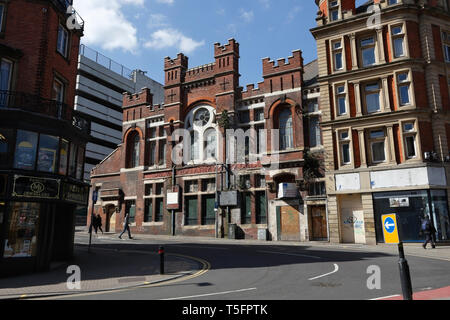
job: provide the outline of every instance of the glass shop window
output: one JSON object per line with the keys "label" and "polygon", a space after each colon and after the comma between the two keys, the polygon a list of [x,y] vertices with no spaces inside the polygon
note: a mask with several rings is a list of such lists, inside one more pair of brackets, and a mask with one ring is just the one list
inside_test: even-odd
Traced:
{"label": "glass shop window", "polygon": [[14,166],[16,169],[33,170],[35,169],[35,162],[37,149],[38,137],[38,133],[22,130],[17,130],[16,148],[15,153]]}
{"label": "glass shop window", "polygon": [[61,141],[60,152],[59,174],[64,175],[68,174],[67,173],[68,165],[69,145],[69,142],[66,140],[62,139]]}
{"label": "glass shop window", "polygon": [[12,130],[2,129],[0,132],[0,167],[4,166],[8,166],[9,150],[10,144],[11,146],[10,142],[12,139]]}
{"label": "glass shop window", "polygon": [[20,202],[11,203],[11,210],[8,222],[7,237],[5,238],[3,258],[13,258],[32,257],[36,256],[36,252],[37,246],[39,225],[40,207],[40,203]]}
{"label": "glass shop window", "polygon": [[40,137],[38,157],[37,168],[38,171],[47,172],[51,173],[55,172],[57,163],[57,155],[59,147],[59,138],[53,136],[41,134]]}
{"label": "glass shop window", "polygon": [[75,177],[76,173],[76,167],[77,151],[77,147],[75,144],[71,143],[70,151],[69,166],[69,175],[73,177]]}
{"label": "glass shop window", "polygon": [[[4,220],[5,218],[5,214],[6,206],[5,202],[0,202],[0,229],[4,228],[3,227]],[[0,190],[2,187],[4,186],[0,186]]]}
{"label": "glass shop window", "polygon": [[77,167],[76,172],[76,179],[82,180],[81,179],[83,178],[84,168],[84,148],[80,147],[78,147],[77,165],[75,166]]}
{"label": "glass shop window", "polygon": [[448,204],[446,192],[445,190],[431,190],[432,204],[432,219],[434,223],[435,228],[437,232],[436,239],[445,241],[450,240],[450,218],[448,210]]}

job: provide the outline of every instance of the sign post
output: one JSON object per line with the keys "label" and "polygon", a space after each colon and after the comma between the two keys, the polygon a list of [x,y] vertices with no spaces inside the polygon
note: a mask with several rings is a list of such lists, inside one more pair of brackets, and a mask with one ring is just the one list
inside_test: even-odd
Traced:
{"label": "sign post", "polygon": [[413,296],[411,279],[409,267],[407,260],[405,258],[403,244],[400,240],[398,229],[396,214],[382,215],[382,223],[385,242],[387,244],[397,244],[399,252],[399,267],[401,283],[403,295],[403,300],[413,300]]}

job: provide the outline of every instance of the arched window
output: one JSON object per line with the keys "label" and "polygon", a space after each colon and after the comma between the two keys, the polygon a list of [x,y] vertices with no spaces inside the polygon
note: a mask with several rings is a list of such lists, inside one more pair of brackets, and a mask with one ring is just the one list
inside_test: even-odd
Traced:
{"label": "arched window", "polygon": [[218,156],[217,135],[217,125],[215,117],[215,109],[208,105],[199,105],[188,113],[185,119],[185,129],[190,132],[190,145],[186,144],[183,148],[189,148],[190,152],[189,160],[194,163],[211,162],[215,162]]}
{"label": "arched window", "polygon": [[191,134],[191,160],[198,160],[199,158],[199,135],[197,131],[192,131]]}
{"label": "arched window", "polygon": [[136,134],[133,141],[133,145],[132,160],[132,167],[136,167],[139,166],[140,150],[140,136],[137,134]]}
{"label": "arched window", "polygon": [[134,168],[139,166],[140,160],[140,137],[139,133],[135,132],[130,135],[128,139],[128,156],[129,162],[127,167],[130,168]]}
{"label": "arched window", "polygon": [[205,130],[204,137],[204,144],[205,142],[204,148],[205,152],[204,156],[204,160],[213,159],[217,158],[216,157],[216,147],[217,149],[216,140],[216,130],[212,128]]}
{"label": "arched window", "polygon": [[280,146],[280,150],[285,150],[293,148],[293,125],[292,114],[290,110],[291,109],[284,108],[279,114],[279,126]]}

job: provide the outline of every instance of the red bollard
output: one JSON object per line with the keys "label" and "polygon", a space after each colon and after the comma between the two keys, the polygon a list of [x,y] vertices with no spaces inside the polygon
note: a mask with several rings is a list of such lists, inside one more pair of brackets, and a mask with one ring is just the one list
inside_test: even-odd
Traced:
{"label": "red bollard", "polygon": [[164,273],[164,248],[161,246],[160,245],[158,252],[158,253],[160,257],[160,274],[163,275]]}

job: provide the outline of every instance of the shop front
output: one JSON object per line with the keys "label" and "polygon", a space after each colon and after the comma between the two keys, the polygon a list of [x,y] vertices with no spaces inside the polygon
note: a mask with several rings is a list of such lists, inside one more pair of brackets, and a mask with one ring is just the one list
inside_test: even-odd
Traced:
{"label": "shop front", "polygon": [[0,201],[0,276],[5,276],[27,272],[40,271],[47,269],[51,261],[69,259],[73,253],[74,219],[74,212],[77,204],[87,204],[88,186],[80,184],[79,185],[57,179],[20,175],[4,175],[9,181],[6,185],[5,191]]}
{"label": "shop front", "polygon": [[399,226],[400,239],[405,242],[421,242],[424,238],[420,235],[421,219],[426,215],[430,217],[436,229],[436,241],[450,241],[450,229],[447,193],[445,189],[433,189],[431,190],[405,191],[373,193],[373,200],[377,243],[384,243],[383,231],[382,228],[381,217],[386,214],[396,213]]}

